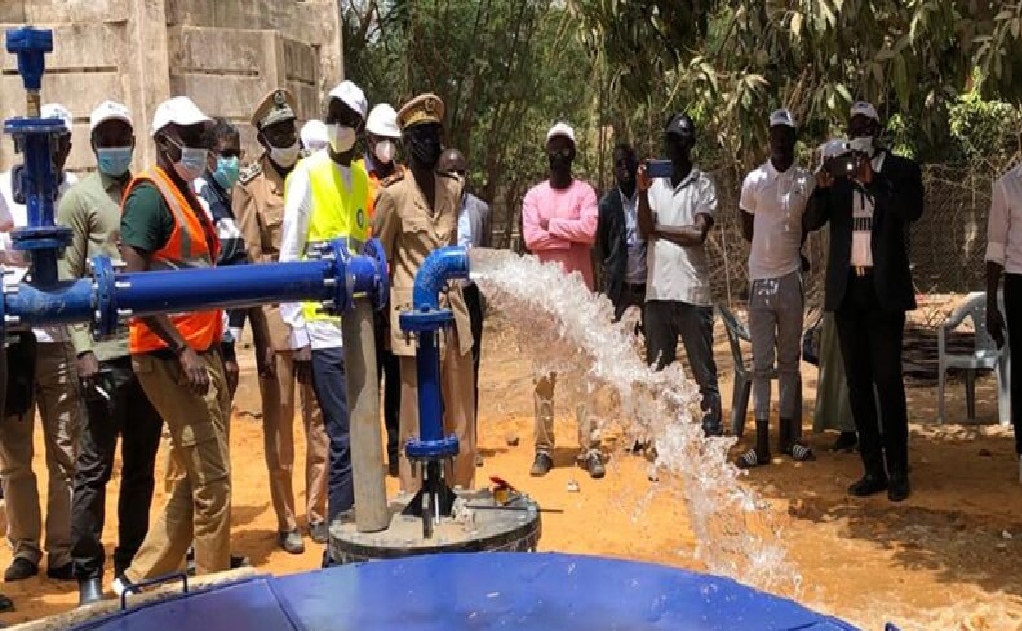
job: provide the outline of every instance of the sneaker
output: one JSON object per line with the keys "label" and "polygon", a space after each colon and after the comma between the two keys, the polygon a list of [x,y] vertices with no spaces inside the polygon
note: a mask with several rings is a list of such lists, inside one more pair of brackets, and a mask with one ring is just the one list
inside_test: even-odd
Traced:
{"label": "sneaker", "polygon": [[316,543],[322,545],[326,544],[328,540],[328,530],[327,525],[323,520],[310,525],[309,530],[310,538]]}
{"label": "sneaker", "polygon": [[47,568],[47,575],[50,579],[66,581],[74,580],[73,562],[67,562],[66,564],[55,567],[51,566]]}
{"label": "sneaker", "polygon": [[251,567],[251,563],[249,559],[244,556],[231,554],[230,559],[230,569],[234,570],[245,567]]}
{"label": "sneaker", "polygon": [[22,557],[16,557],[5,571],[4,578],[5,582],[12,582],[27,579],[38,574],[38,565]]}
{"label": "sneaker", "polygon": [[606,472],[599,453],[594,453],[589,454],[586,458],[585,463],[585,467],[593,479],[600,479],[604,477]]}
{"label": "sneaker", "polygon": [[546,475],[553,467],[553,462],[551,457],[545,453],[541,452],[536,454],[535,458],[530,471],[530,475],[534,477],[541,477]]}
{"label": "sneaker", "polygon": [[289,532],[282,532],[278,534],[278,544],[282,549],[291,554],[302,554],[304,551],[304,544],[301,533],[296,529]]}

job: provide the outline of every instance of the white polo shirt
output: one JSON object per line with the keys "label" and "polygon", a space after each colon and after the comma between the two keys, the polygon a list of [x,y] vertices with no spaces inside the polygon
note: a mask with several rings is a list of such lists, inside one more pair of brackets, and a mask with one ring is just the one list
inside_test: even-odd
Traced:
{"label": "white polo shirt", "polygon": [[801,266],[802,217],[815,185],[815,178],[805,169],[794,165],[784,172],[778,172],[769,160],[747,175],[743,184],[739,203],[741,210],[754,216],[754,231],[749,258],[749,279],[754,280],[778,278],[799,270]]}
{"label": "white polo shirt", "polygon": [[[688,247],[682,247],[664,239],[653,239],[648,242],[647,301],[680,301],[699,306],[712,306],[712,301],[709,264],[704,245]],[[656,178],[647,194],[655,225],[662,227],[682,227],[694,225],[696,216],[703,213],[713,219],[717,209],[717,198],[714,183],[709,175],[693,167],[691,173],[676,187],[672,187],[670,178]]]}

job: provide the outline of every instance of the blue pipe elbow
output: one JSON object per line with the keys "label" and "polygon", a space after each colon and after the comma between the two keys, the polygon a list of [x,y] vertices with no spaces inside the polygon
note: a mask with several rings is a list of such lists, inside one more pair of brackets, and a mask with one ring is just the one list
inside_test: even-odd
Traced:
{"label": "blue pipe elbow", "polygon": [[459,279],[467,280],[469,276],[469,262],[466,248],[458,246],[449,246],[434,250],[427,257],[416,274],[413,289],[413,308],[416,312],[440,310],[439,297],[447,281]]}
{"label": "blue pipe elbow", "polygon": [[6,31],[6,48],[8,52],[15,53],[18,59],[18,71],[22,77],[25,88],[31,91],[39,91],[41,87],[41,82],[45,67],[45,53],[52,52],[53,48],[53,31],[48,29],[37,29],[29,27],[14,28]]}

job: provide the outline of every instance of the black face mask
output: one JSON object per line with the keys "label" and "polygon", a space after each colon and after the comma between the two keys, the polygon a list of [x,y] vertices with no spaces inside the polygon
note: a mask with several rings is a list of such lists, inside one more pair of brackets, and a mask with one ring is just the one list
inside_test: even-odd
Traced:
{"label": "black face mask", "polygon": [[435,168],[440,158],[443,151],[443,147],[439,137],[429,134],[413,136],[407,137],[406,141],[408,145],[410,157],[416,163],[424,167]]}
{"label": "black face mask", "polygon": [[561,153],[548,154],[549,167],[552,172],[557,173],[564,173],[569,172],[573,161],[571,156],[566,156]]}

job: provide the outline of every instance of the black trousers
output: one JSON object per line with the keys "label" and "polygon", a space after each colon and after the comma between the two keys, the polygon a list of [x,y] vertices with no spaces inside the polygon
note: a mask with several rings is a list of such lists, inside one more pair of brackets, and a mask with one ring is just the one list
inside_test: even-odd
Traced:
{"label": "black trousers", "polygon": [[374,330],[377,361],[378,381],[383,384],[384,392],[383,399],[385,427],[387,436],[386,450],[389,463],[397,463],[400,449],[399,438],[400,394],[400,372],[398,359],[391,351],[386,349],[386,340],[389,335],[389,327],[386,322],[389,317],[389,307],[381,312],[374,312]]}
{"label": "black trousers", "polygon": [[474,377],[474,409],[476,422],[478,422],[479,394],[479,373],[481,354],[481,340],[483,332],[483,323],[484,317],[481,293],[476,283],[471,283],[464,288],[463,292],[470,321],[470,328],[473,338],[472,352]]}
{"label": "black trousers", "polygon": [[326,430],[329,440],[327,484],[328,489],[327,512],[327,525],[331,524],[342,513],[352,509],[354,504],[353,476],[351,458],[350,421],[347,394],[344,349],[338,348],[314,349],[312,355],[313,387],[323,415]]}
{"label": "black trousers", "polygon": [[[905,322],[905,311],[884,310],[878,299],[873,274],[862,276],[850,275],[844,299],[835,317],[849,392],[849,400],[858,436],[859,451],[867,473],[882,476],[906,476],[908,469],[908,430],[905,391],[902,370],[902,345]],[[878,400],[883,423],[883,432],[880,427],[876,404]]]}
{"label": "black trousers", "polygon": [[[1022,275],[1012,274],[1006,274],[1004,285],[1005,318],[1008,331],[1008,342],[1010,352],[1013,358],[1022,356],[1016,353],[1022,353]],[[1014,375],[1010,375],[1010,394],[1011,416],[1014,432],[1016,454],[1022,454],[1022,373],[1018,379],[1013,379]],[[1010,370],[1014,373],[1014,366]]]}
{"label": "black trousers", "polygon": [[71,536],[74,573],[80,579],[101,578],[105,556],[101,540],[106,506],[106,487],[112,472],[118,435],[122,438],[122,478],[118,503],[119,541],[114,553],[115,571],[121,572],[128,567],[147,534],[149,513],[154,489],[154,467],[162,429],[162,419],[150,403],[132,369],[130,356],[100,363],[99,385],[109,394],[109,401],[93,389],[86,390],[87,420],[81,436],[74,480],[71,513]]}

